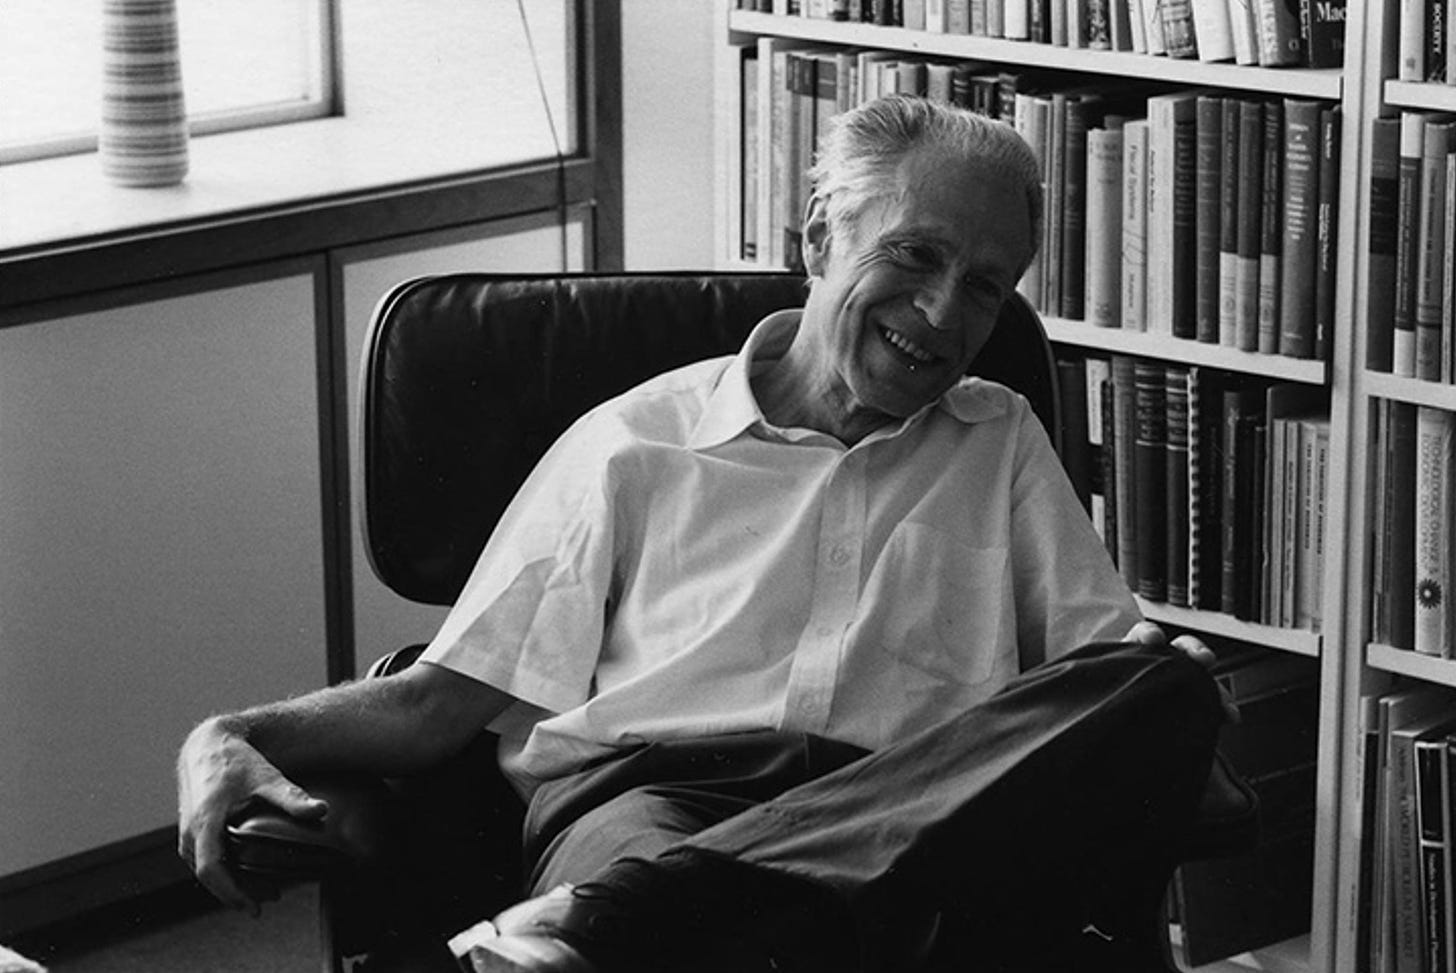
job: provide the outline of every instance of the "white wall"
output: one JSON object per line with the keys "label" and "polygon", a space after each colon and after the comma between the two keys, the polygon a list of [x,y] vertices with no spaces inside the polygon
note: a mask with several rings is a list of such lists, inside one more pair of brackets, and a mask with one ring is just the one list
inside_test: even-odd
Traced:
{"label": "white wall", "polygon": [[621,0],[625,265],[630,270],[675,269],[707,269],[713,265],[714,168],[713,163],[714,42],[719,26],[720,4],[698,0]]}

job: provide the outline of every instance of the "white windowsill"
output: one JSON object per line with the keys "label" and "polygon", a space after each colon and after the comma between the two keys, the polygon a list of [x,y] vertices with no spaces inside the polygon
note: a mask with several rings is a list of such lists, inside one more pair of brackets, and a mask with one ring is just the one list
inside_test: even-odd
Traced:
{"label": "white windowsill", "polygon": [[397,116],[375,122],[339,117],[195,138],[191,141],[189,174],[180,186],[140,189],[115,186],[104,178],[95,152],[0,167],[0,255],[13,249],[61,246],[97,237],[148,231],[175,224],[236,217],[251,212],[454,174],[497,168],[555,155],[547,132],[482,132],[471,138],[467,118],[417,118],[404,125]]}

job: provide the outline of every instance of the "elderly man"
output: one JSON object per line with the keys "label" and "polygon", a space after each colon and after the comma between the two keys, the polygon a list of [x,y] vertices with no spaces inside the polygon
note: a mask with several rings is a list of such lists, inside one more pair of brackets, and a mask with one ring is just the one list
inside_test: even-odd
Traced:
{"label": "elderly man", "polygon": [[326,810],[287,778],[339,767],[402,775],[440,762],[487,726],[501,734],[502,766],[529,805],[526,841],[534,897],[456,940],[477,970],[591,971],[904,969],[920,963],[979,969],[1128,968],[1146,959],[1117,953],[1126,923],[1160,893],[1204,787],[1221,710],[1201,645],[1172,650],[1138,611],[1081,510],[1037,421],[1019,395],[964,375],[1036,250],[1042,207],[1036,160],[1007,126],[920,100],[893,97],[844,114],[822,145],[803,228],[804,261],[812,282],[805,308],[765,318],[737,356],[693,365],[648,382],[580,419],[544,459],[496,530],[455,608],[418,664],[399,674],[203,722],[186,741],[179,763],[182,850],[206,885],[227,903],[256,907],[225,864],[221,836],[227,816],[258,796],[305,818]]}

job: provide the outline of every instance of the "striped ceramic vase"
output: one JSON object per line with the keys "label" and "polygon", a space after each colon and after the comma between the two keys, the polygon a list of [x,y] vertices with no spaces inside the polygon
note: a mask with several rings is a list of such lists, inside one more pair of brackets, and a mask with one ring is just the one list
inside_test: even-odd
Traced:
{"label": "striped ceramic vase", "polygon": [[188,138],[181,72],[175,0],[104,0],[104,66],[99,150],[104,174],[117,184],[138,187],[171,185],[182,181],[188,170]]}

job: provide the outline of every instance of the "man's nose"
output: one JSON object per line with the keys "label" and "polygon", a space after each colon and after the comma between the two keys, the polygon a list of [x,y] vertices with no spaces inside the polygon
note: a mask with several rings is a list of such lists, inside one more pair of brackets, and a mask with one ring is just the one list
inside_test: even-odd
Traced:
{"label": "man's nose", "polygon": [[954,281],[939,280],[925,284],[915,298],[915,305],[931,328],[938,331],[949,331],[958,328],[964,319],[964,309],[959,290]]}

